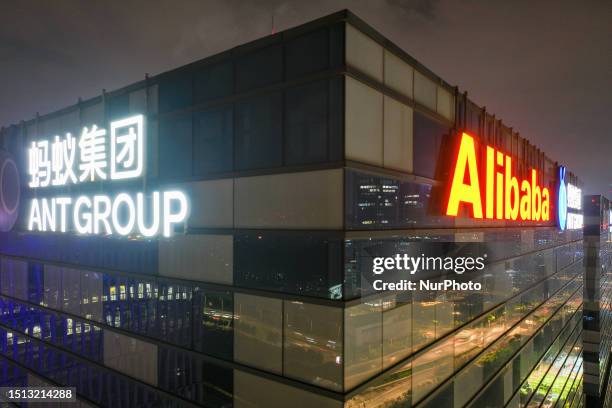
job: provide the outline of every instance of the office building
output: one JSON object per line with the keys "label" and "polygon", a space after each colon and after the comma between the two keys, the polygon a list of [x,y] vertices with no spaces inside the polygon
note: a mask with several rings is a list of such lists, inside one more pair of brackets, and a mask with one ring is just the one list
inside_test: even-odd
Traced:
{"label": "office building", "polygon": [[[109,406],[306,407],[420,407],[579,406],[583,403],[583,245],[580,209],[573,200],[565,230],[558,227],[560,184],[565,196],[579,196],[580,181],[507,125],[419,63],[350,12],[342,11],[58,110],[2,129],[0,136],[4,163],[14,163],[20,178],[2,177],[4,210],[0,240],[0,365],[5,385],[52,384],[76,387],[80,404]],[[442,249],[470,243],[486,248],[486,269],[461,276],[482,285],[482,291],[413,291],[376,292],[372,286],[372,257],[408,253],[425,244]],[[518,182],[514,196],[480,180],[487,204],[478,211],[482,196],[469,204],[459,197],[456,217],[447,203],[459,145],[466,149],[466,161],[501,157],[508,180]],[[109,145],[142,138],[142,156]],[[536,197],[518,210],[520,180]],[[185,196],[189,201],[189,213],[183,213]]]}

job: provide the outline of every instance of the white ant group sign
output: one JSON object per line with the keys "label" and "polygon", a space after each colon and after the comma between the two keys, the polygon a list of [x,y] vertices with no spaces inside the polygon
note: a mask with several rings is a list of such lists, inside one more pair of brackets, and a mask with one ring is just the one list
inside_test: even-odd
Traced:
{"label": "white ant group sign", "polygon": [[[45,139],[32,141],[28,151],[28,161],[29,187],[36,190],[53,187],[109,180],[123,180],[141,177],[145,167],[145,119],[143,115],[136,115],[120,120],[110,122],[109,129],[101,128],[94,124],[83,128],[78,138],[70,133],[54,136],[51,141]],[[129,235],[139,235],[145,237],[153,237],[160,234],[167,237],[171,236],[175,224],[186,222],[189,211],[188,199],[181,190],[154,191],[146,195],[141,192],[134,194],[123,192],[112,197],[105,194],[73,196],[66,195],[32,198],[28,216],[28,230],[35,231],[66,232],[72,230],[80,234]]]}

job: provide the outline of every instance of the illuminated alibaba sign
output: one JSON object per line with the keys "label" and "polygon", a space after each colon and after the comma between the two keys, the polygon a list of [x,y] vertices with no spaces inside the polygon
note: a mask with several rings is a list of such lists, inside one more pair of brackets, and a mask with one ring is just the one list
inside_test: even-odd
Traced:
{"label": "illuminated alibaba sign", "polygon": [[[28,151],[29,188],[37,190],[54,186],[64,186],[104,180],[121,180],[142,177],[145,161],[145,124],[143,115],[138,115],[110,123],[110,136],[107,141],[107,130],[96,126],[84,127],[78,140],[69,133],[62,138],[56,135],[52,142],[45,140],[33,141]],[[28,216],[28,230],[41,231],[65,232],[73,230],[81,234],[114,234],[123,235],[138,234],[145,237],[151,237],[161,234],[167,237],[171,236],[175,224],[185,222],[189,211],[188,199],[183,192],[176,190],[166,191],[153,191],[148,197],[141,193],[131,194],[123,192],[113,197],[104,194],[82,195],[75,198],[68,196],[58,196],[32,199]]]}
{"label": "illuminated alibaba sign", "polygon": [[532,169],[530,180],[519,180],[512,173],[512,158],[490,146],[486,147],[486,163],[484,175],[484,180],[481,180],[477,159],[477,154],[474,138],[466,133],[462,133],[461,140],[454,170],[446,214],[450,216],[457,216],[461,205],[471,206],[473,218],[480,219],[550,221],[550,194],[549,190],[538,185],[536,169]]}

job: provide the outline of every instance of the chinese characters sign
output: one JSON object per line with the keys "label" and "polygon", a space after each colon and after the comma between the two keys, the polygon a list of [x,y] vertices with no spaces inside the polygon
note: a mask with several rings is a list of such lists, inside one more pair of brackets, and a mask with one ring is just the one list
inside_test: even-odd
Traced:
{"label": "chinese characters sign", "polygon": [[68,132],[62,137],[56,135],[51,143],[47,140],[33,141],[28,153],[28,170],[30,177],[29,187],[34,188],[91,182],[98,180],[135,178],[141,176],[144,168],[144,118],[141,114],[122,120],[111,122],[109,151],[107,155],[107,131],[95,125],[84,127],[78,139]]}
{"label": "chinese characters sign", "polygon": [[[84,127],[78,138],[67,132],[63,137],[56,135],[52,141],[45,140],[33,141],[28,152],[29,187],[36,191],[52,186],[62,186],[108,180],[119,180],[141,177],[144,171],[145,149],[145,128],[143,115],[137,115],[125,119],[111,122],[108,130],[94,125]],[[183,223],[188,218],[189,204],[185,194],[177,190],[166,191],[154,191],[149,194],[138,192],[134,194],[122,192],[113,197],[105,194],[97,194],[93,196],[82,195],[78,197],[62,196],[35,198],[31,200],[28,222],[28,230],[35,231],[67,232],[71,230],[81,234],[96,234],[151,237],[161,234],[167,237],[172,235],[175,224]]]}

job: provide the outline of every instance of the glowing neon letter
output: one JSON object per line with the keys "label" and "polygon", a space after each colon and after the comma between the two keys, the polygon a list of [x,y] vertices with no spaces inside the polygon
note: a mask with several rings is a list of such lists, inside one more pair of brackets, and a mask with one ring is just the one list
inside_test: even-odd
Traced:
{"label": "glowing neon letter", "polygon": [[[476,159],[475,147],[473,138],[464,132],[461,139],[459,151],[454,173],[446,214],[452,216],[457,216],[460,203],[463,202],[472,205],[473,213],[473,217],[479,219],[483,218],[479,181]],[[467,166],[469,184],[463,183]]]}

